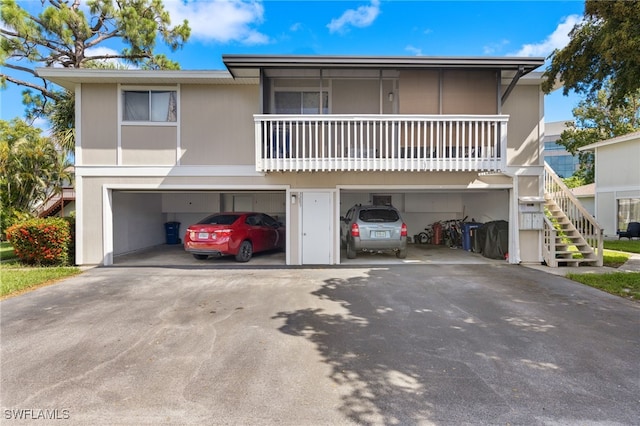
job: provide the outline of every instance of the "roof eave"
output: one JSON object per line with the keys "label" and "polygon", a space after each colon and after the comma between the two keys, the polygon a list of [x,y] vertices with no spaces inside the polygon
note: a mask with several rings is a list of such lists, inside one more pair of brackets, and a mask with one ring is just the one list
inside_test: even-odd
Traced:
{"label": "roof eave", "polygon": [[578,148],[578,151],[591,151],[597,148],[614,144],[631,141],[635,139],[640,140],[640,131],[636,131],[638,132],[634,132],[594,143]]}
{"label": "roof eave", "polygon": [[523,70],[523,74],[529,73],[544,64],[544,58],[540,57],[438,57],[416,56],[307,56],[285,55],[232,55],[222,55],[223,62],[232,75],[238,76],[240,69],[244,71],[243,75],[251,75],[257,78],[260,69],[277,68],[299,69],[318,68],[332,69],[341,68],[382,69],[478,69]]}
{"label": "roof eave", "polygon": [[75,90],[75,85],[84,83],[127,84],[158,84],[158,85],[183,83],[198,84],[257,84],[258,79],[236,79],[226,70],[207,71],[201,70],[114,70],[90,69],[47,68],[36,68],[37,75],[71,91]]}

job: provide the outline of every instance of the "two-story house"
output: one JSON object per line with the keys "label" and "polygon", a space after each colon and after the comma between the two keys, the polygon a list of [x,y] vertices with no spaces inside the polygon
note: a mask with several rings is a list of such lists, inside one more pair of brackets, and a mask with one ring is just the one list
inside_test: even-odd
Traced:
{"label": "two-story house", "polygon": [[480,222],[503,220],[509,221],[509,263],[543,261],[542,214],[545,170],[541,152],[544,133],[544,106],[540,72],[533,72],[544,63],[544,58],[297,56],[224,55],[225,71],[164,71],[39,68],[39,75],[72,91],[76,97],[76,165],[77,263],[111,265],[114,256],[164,243],[163,223],[174,220],[188,225],[210,213],[222,210],[259,210],[273,215],[287,225],[286,264],[340,264],[339,216],[354,204],[388,200],[400,210],[412,235],[436,220],[468,217]]}

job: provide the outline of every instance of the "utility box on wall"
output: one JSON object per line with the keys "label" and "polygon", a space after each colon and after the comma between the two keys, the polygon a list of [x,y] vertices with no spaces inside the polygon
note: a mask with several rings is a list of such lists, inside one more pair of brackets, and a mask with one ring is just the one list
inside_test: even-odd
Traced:
{"label": "utility box on wall", "polygon": [[543,208],[544,198],[540,197],[519,197],[519,230],[542,230],[544,223],[544,213]]}

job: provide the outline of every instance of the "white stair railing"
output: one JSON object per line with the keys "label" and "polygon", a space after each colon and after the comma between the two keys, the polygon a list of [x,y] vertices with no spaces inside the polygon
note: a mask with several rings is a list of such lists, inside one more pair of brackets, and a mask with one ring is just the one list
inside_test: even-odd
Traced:
{"label": "white stair railing", "polygon": [[[595,219],[585,208],[548,164],[545,162],[544,184],[545,196],[556,204],[562,211],[587,243],[592,249],[595,256],[593,263],[597,266],[603,266],[603,228],[599,225]],[[545,223],[545,233],[543,254],[548,253],[555,252],[555,245],[556,241],[555,237],[547,239],[547,224]],[[545,260],[549,264],[558,260]],[[553,224],[549,221],[551,228],[553,228]],[[549,245],[554,245],[553,250]]]}

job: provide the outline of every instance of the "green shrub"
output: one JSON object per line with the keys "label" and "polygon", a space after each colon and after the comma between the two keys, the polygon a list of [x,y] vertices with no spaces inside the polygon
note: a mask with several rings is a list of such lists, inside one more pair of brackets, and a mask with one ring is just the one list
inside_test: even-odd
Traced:
{"label": "green shrub", "polygon": [[0,206],[0,240],[5,242],[6,236],[6,231],[13,225],[24,221],[29,219],[33,217],[30,213],[14,209],[15,208],[6,208],[6,206]]}
{"label": "green shrub", "polygon": [[68,251],[71,240],[70,227],[69,222],[62,218],[50,217],[51,218],[31,219],[11,226],[6,232],[7,237],[14,249],[15,255],[24,263],[31,265],[63,265],[68,264]]}
{"label": "green shrub", "polygon": [[76,222],[75,215],[70,216],[62,218],[67,222],[69,226],[70,236],[68,246],[68,265],[76,265],[76,232],[75,233],[76,225],[75,227]]}

